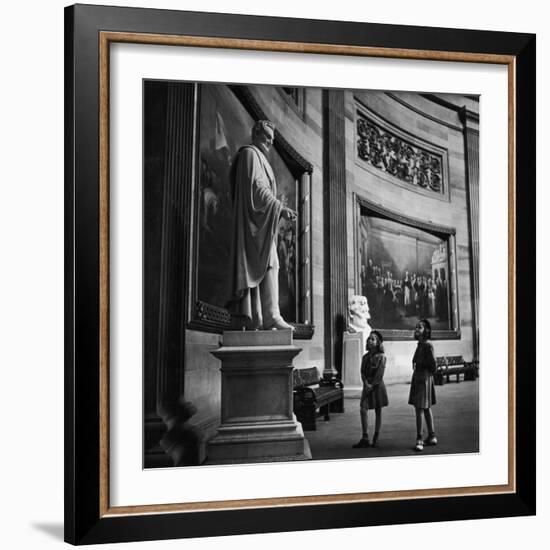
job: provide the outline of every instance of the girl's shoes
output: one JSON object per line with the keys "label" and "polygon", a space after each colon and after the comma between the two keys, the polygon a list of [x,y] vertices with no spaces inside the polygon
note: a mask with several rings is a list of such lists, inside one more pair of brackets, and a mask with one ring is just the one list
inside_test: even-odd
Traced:
{"label": "girl's shoes", "polygon": [[438,441],[434,433],[432,433],[424,440],[424,444],[428,446],[433,446],[437,445]]}
{"label": "girl's shoes", "polygon": [[360,441],[352,446],[354,448],[366,448],[370,447],[370,443],[368,438],[361,438]]}
{"label": "girl's shoes", "polygon": [[424,447],[424,443],[422,439],[418,439],[416,442],[415,448],[415,451],[423,451]]}
{"label": "girl's shoes", "polygon": [[372,444],[371,446],[374,448],[377,447],[379,435],[378,433],[375,433],[373,437]]}

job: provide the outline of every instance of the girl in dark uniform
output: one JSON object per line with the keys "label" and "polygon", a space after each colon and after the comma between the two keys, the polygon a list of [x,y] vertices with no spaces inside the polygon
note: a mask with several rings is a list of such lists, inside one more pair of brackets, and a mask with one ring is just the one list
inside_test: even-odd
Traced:
{"label": "girl in dark uniform", "polygon": [[368,436],[367,427],[367,413],[368,409],[375,409],[375,430],[372,442],[372,447],[376,447],[377,445],[382,419],[381,409],[388,405],[388,397],[383,379],[386,362],[386,358],[384,354],[382,334],[375,330],[370,333],[366,345],[367,352],[363,357],[361,365],[361,376],[363,383],[363,389],[360,404],[360,412],[362,431],[362,437],[359,442],[353,445],[354,448],[365,448],[371,446]]}
{"label": "girl in dark uniform", "polygon": [[[415,334],[418,344],[413,359],[413,372],[408,403],[415,407],[416,417],[417,437],[415,450],[422,451],[425,445],[437,445],[437,440],[435,434],[434,423],[431,408],[436,402],[435,389],[433,376],[436,370],[436,361],[432,344],[428,341],[431,337],[431,325],[427,319],[422,319],[416,325]],[[422,419],[423,415],[428,429],[428,436],[424,441],[422,437]]]}

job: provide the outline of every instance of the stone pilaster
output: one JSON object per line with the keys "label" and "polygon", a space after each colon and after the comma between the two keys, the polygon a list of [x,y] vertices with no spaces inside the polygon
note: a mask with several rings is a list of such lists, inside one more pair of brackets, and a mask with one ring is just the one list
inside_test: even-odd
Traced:
{"label": "stone pilaster", "polygon": [[164,420],[169,410],[183,393],[184,369],[186,293],[187,279],[186,259],[188,255],[189,237],[189,206],[191,196],[194,152],[193,139],[195,100],[195,84],[169,83],[167,89],[166,129],[161,237],[158,349],[157,360],[157,412]]}
{"label": "stone pilaster", "polygon": [[472,260],[471,269],[472,304],[472,321],[474,345],[474,360],[479,359],[479,115],[464,108],[459,114],[464,127],[464,138],[466,158],[467,193],[471,256]]}
{"label": "stone pilaster", "polygon": [[324,176],[323,191],[324,213],[325,281],[324,287],[325,307],[325,376],[330,376],[336,370],[340,375],[342,371],[342,355],[343,333],[345,329],[347,312],[347,236],[346,213],[345,118],[344,108],[345,104],[344,90],[325,90],[323,94],[324,124]]}

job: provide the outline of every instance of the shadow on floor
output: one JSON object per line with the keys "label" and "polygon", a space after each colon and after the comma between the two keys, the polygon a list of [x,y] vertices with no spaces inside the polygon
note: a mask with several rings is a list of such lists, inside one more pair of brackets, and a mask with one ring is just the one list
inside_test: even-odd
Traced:
{"label": "shadow on floor", "polygon": [[44,533],[54,539],[60,541],[64,541],[64,525],[61,523],[34,523],[30,526],[38,531]]}

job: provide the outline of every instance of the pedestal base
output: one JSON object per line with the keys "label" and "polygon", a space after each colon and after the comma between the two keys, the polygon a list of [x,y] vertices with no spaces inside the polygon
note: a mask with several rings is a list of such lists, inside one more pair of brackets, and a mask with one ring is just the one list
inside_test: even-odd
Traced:
{"label": "pedestal base", "polygon": [[212,353],[222,361],[222,422],[215,437],[208,443],[208,457],[205,463],[212,464],[306,460],[311,459],[311,453],[301,425],[293,413],[292,382],[292,359],[302,350],[293,345],[291,331],[252,331],[248,332],[224,332],[222,347]]}
{"label": "pedestal base", "polygon": [[365,338],[364,334],[360,332],[352,333],[346,331],[343,335],[343,380],[345,393],[355,392],[362,389],[362,382],[360,372],[362,357],[365,352]]}
{"label": "pedestal base", "polygon": [[308,460],[312,458],[308,442],[304,436],[301,424],[294,420],[279,422],[275,421],[244,424],[233,424],[227,423],[220,427],[217,434],[209,443],[209,455],[206,463],[210,464],[282,461]]}

